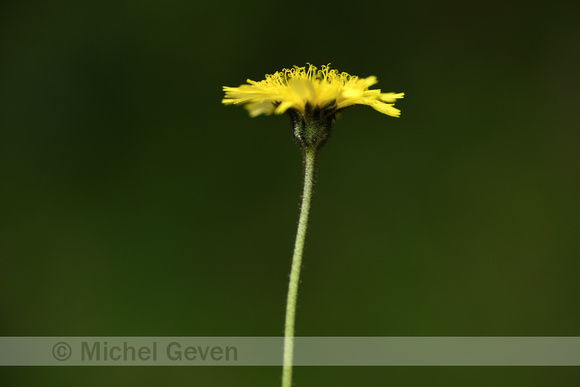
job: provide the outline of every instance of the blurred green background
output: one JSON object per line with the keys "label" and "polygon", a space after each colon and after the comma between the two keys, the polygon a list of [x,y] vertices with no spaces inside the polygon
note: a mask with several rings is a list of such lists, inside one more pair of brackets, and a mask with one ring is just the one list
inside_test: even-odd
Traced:
{"label": "blurred green background", "polygon": [[[405,92],[400,120],[385,116],[368,107],[352,107],[337,121],[332,136],[321,153],[299,297],[297,336],[580,336],[580,218],[579,45],[580,2],[448,1],[266,2],[118,1],[43,2],[4,1],[0,8],[0,336],[280,336],[302,181],[300,151],[291,138],[287,116],[250,118],[243,108],[221,106],[222,85],[234,86],[293,65],[324,64],[361,76],[377,75],[383,92]],[[580,377],[579,368],[551,367],[302,367],[295,370],[295,386],[576,386]],[[1,368],[0,383],[6,386],[159,386],[278,386],[281,378],[279,367],[153,367],[35,368]]]}

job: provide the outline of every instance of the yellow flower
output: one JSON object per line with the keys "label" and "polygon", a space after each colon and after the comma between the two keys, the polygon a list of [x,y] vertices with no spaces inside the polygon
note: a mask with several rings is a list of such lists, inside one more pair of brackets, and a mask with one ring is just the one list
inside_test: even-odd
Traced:
{"label": "yellow flower", "polygon": [[288,113],[292,122],[292,133],[295,139],[305,151],[309,149],[319,149],[326,141],[338,113],[347,108],[357,104],[368,105],[380,112],[395,117],[400,116],[400,110],[394,107],[395,100],[403,97],[405,93],[381,93],[380,89],[368,90],[378,81],[374,75],[363,79],[332,69],[327,65],[318,70],[315,66],[309,64],[308,68],[296,66],[270,75],[266,75],[266,79],[258,82],[250,80],[238,87],[224,87],[225,98],[221,101],[225,104],[244,104],[252,117],[262,114],[277,114]]}
{"label": "yellow flower", "polygon": [[340,73],[335,69],[330,70],[329,65],[321,66],[320,70],[310,64],[308,68],[295,66],[291,69],[285,69],[270,75],[266,75],[266,79],[258,82],[247,79],[247,83],[237,87],[224,87],[225,98],[221,101],[225,104],[244,104],[252,117],[262,114],[282,114],[290,110],[290,113],[307,114],[309,111],[319,109],[327,111],[327,115],[333,115],[346,108],[357,104],[368,105],[380,112],[398,118],[401,110],[395,108],[394,104],[396,100],[403,97],[405,93],[381,93],[380,89],[371,90],[367,89],[378,82],[374,75],[363,79],[344,72]]}

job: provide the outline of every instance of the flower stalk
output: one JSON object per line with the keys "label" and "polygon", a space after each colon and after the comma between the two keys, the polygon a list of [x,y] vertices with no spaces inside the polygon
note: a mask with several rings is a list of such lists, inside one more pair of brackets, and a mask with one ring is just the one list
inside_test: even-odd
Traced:
{"label": "flower stalk", "polygon": [[314,169],[317,151],[316,146],[311,146],[304,149],[303,155],[304,159],[304,183],[300,213],[292,261],[292,265],[289,283],[286,308],[283,361],[282,387],[291,387],[292,375],[294,344],[294,331],[296,315],[296,309],[299,281],[307,228],[314,182]]}

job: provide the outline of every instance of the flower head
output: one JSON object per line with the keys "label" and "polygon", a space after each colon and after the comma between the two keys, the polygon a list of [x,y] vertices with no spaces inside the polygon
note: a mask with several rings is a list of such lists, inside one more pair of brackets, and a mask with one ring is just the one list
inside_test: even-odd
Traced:
{"label": "flower head", "polygon": [[403,93],[381,93],[380,89],[369,90],[369,87],[379,82],[375,76],[360,78],[344,72],[340,73],[335,69],[330,69],[329,65],[323,65],[320,70],[309,63],[308,68],[295,66],[291,69],[286,69],[267,76],[265,80],[259,81],[247,80],[247,84],[236,87],[224,87],[225,97],[221,102],[227,105],[232,104],[244,104],[251,116],[288,113],[292,119],[294,136],[301,145],[306,146],[312,145],[319,147],[326,139],[337,114],[346,108],[357,104],[368,105],[380,112],[398,118],[401,111],[394,107],[395,100],[405,97]]}
{"label": "flower head", "polygon": [[285,69],[270,75],[266,75],[266,79],[258,82],[248,79],[246,84],[236,87],[224,87],[225,98],[221,101],[225,104],[244,104],[252,117],[262,114],[281,114],[292,108],[304,113],[308,106],[322,108],[333,104],[337,111],[356,104],[369,105],[381,113],[396,117],[400,116],[400,110],[393,107],[396,99],[403,98],[404,93],[381,93],[380,89],[369,90],[368,88],[378,82],[375,76],[363,78],[352,76],[345,72],[340,73],[335,69],[330,69],[329,65],[323,65],[320,70],[310,64],[308,68],[295,66],[291,69]]}

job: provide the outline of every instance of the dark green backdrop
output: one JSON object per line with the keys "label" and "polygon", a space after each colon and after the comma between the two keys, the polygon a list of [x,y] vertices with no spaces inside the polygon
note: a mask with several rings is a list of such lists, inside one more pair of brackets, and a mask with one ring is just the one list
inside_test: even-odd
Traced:
{"label": "dark green backdrop", "polygon": [[[297,336],[580,336],[580,206],[579,97],[578,2],[355,1],[351,3],[260,1],[246,2],[140,1],[2,2],[0,14],[0,336],[282,336],[284,305],[301,188],[301,153],[290,137],[288,116],[249,118],[244,109],[220,105],[223,85],[234,86],[293,65],[332,63],[333,68],[362,76],[377,75],[382,91],[405,92],[400,119],[384,116],[367,107],[350,108],[337,122],[331,138],[321,153],[299,300]],[[306,367],[295,370],[295,386],[576,386],[580,377],[578,368]],[[278,386],[280,368],[170,367],[0,368],[2,386]]]}

